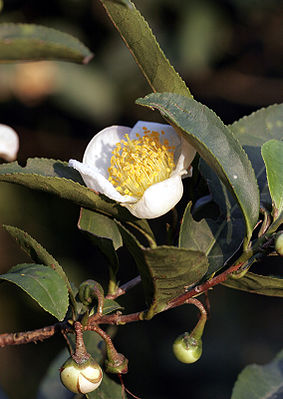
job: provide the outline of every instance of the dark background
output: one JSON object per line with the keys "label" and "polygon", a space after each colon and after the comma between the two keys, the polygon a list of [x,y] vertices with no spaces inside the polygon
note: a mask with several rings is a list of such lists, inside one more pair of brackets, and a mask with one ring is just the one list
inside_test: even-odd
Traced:
{"label": "dark background", "polygon": [[[12,126],[20,135],[19,163],[25,164],[27,158],[36,156],[65,160],[72,158],[80,160],[90,138],[101,129],[112,124],[132,126],[138,119],[160,121],[158,115],[134,104],[134,100],[149,93],[150,89],[118,35],[108,20],[98,0],[55,0],[46,2],[13,0],[6,0],[0,18],[1,22],[25,22],[41,24],[68,32],[81,39],[96,55],[88,66],[56,62],[0,65],[0,121]],[[283,17],[282,1],[272,0],[192,1],[188,0],[136,0],[136,4],[150,24],[167,56],[189,86],[195,98],[212,108],[228,124],[262,107],[282,101],[283,85],[282,75]],[[156,316],[153,320],[120,327],[116,339],[117,348],[130,359],[130,368],[125,380],[127,387],[144,399],[188,398],[193,399],[228,399],[238,374],[245,365],[255,362],[262,363],[269,362],[282,347],[282,330],[278,324],[280,299],[258,296],[230,290],[224,287],[216,287],[210,294],[212,312],[204,336],[204,352],[200,361],[193,365],[184,365],[176,361],[170,348],[176,336],[194,327],[198,315],[193,307],[185,306]],[[1,182],[0,211],[0,223],[18,226],[37,239],[64,267],[71,280],[78,284],[86,278],[95,278],[103,283],[108,273],[104,257],[76,227],[79,211],[78,207],[52,196]],[[56,336],[46,342],[0,349],[0,385],[11,399],[35,398],[38,385],[53,358],[64,345],[63,339]],[[28,330],[54,323],[54,318],[45,313],[25,294],[14,286],[4,283],[0,287],[0,332],[7,332]],[[12,265],[28,261],[5,231],[0,230],[0,272],[4,274]],[[138,273],[131,259],[123,248],[119,253],[122,265],[120,275],[121,283]],[[130,295],[131,310],[136,311],[143,308],[142,293],[138,286]],[[166,215],[153,223],[159,237],[163,237],[162,225],[169,219]]]}

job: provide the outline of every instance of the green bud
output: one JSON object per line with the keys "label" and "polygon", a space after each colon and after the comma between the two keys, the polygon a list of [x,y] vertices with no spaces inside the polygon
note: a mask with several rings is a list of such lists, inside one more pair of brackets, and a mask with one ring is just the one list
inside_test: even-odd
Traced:
{"label": "green bud", "polygon": [[119,353],[117,353],[114,359],[111,360],[109,359],[105,361],[106,371],[110,373],[117,374],[126,374],[128,371],[128,360],[123,354]]}
{"label": "green bud", "polygon": [[75,393],[85,394],[93,391],[98,388],[102,381],[103,377],[103,373],[101,368],[97,362],[91,357],[79,365],[71,356],[63,365],[60,370],[60,375],[61,381],[66,388],[72,392]]}
{"label": "green bud", "polygon": [[89,306],[92,302],[94,298],[98,298],[98,296],[104,297],[104,292],[102,286],[97,282],[93,280],[90,279],[85,281],[80,285],[78,295],[79,299],[85,306]]}
{"label": "green bud", "polygon": [[275,249],[278,254],[278,255],[283,256],[283,231],[281,231],[277,233],[275,239]]}
{"label": "green bud", "polygon": [[173,351],[176,357],[180,362],[187,363],[187,364],[196,362],[201,356],[202,352],[202,342],[201,338],[196,338],[192,336],[187,332],[178,337],[174,342],[173,347]]}

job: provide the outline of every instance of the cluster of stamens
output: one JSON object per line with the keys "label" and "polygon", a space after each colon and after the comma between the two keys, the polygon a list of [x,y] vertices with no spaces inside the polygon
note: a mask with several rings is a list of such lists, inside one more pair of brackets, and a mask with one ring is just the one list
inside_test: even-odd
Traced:
{"label": "cluster of stamens", "polygon": [[[112,153],[111,165],[108,169],[109,175],[108,179],[119,192],[123,195],[128,195],[141,198],[146,189],[152,185],[168,178],[171,174],[175,166],[174,161],[174,146],[170,146],[167,139],[160,141],[160,135],[157,131],[149,131],[146,127],[142,127],[144,131],[142,135],[136,134],[137,139],[130,139],[127,133],[125,136],[126,140],[121,140],[116,146]],[[164,130],[160,133],[164,136]]]}

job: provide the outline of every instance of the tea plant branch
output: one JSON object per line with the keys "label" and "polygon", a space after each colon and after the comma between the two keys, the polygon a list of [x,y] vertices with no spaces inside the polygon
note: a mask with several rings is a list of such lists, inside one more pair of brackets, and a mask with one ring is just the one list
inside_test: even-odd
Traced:
{"label": "tea plant branch", "polygon": [[[273,241],[272,238],[274,227],[272,224],[266,235],[257,240],[253,247],[243,253],[235,263],[219,274],[203,283],[196,286],[189,291],[171,300],[163,311],[177,307],[187,303],[191,303],[191,298],[198,296],[205,293],[217,285],[223,283],[230,275],[239,270],[254,258],[263,257],[268,250],[269,246]],[[64,333],[73,332],[73,327],[66,321],[31,331],[14,333],[8,333],[0,334],[0,347],[4,347],[10,345],[15,345],[24,344],[32,342],[42,341],[51,337],[58,332]],[[106,324],[123,325],[132,322],[143,320],[144,311],[124,315],[119,311],[113,314],[104,315],[94,320],[90,319],[84,328],[86,330],[98,331],[97,326],[101,324]],[[139,276],[134,279],[121,286],[117,293],[117,296],[121,295],[133,286],[137,284],[140,280]]]}
{"label": "tea plant branch", "polygon": [[106,297],[106,299],[111,299],[113,300],[120,296],[125,294],[127,291],[131,289],[137,285],[141,282],[141,278],[138,274],[138,276],[130,280],[124,284],[120,286],[114,294],[108,294]]}

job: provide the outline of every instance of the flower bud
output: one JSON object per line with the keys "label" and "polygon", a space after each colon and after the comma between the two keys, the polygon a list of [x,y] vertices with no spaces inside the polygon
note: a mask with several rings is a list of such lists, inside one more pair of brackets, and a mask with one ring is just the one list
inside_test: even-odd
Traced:
{"label": "flower bud", "polygon": [[283,232],[281,231],[276,234],[275,243],[275,249],[278,254],[278,255],[283,256]]}
{"label": "flower bud", "polygon": [[180,362],[187,363],[193,363],[197,361],[201,356],[202,352],[202,342],[201,338],[198,339],[192,336],[188,333],[186,332],[178,337],[175,341],[173,345],[173,351],[176,357]]}
{"label": "flower bud", "polygon": [[80,364],[79,364],[71,357],[69,357],[60,370],[60,375],[61,381],[66,388],[72,392],[76,393],[85,394],[93,391],[98,388],[102,381],[103,377],[102,369],[96,361],[91,357],[87,360]]}

